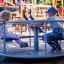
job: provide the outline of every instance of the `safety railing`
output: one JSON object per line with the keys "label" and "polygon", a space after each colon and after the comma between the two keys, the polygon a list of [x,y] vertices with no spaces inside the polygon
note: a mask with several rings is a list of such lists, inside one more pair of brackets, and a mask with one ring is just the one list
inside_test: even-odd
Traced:
{"label": "safety railing", "polygon": [[[5,32],[6,34],[5,29],[5,25],[8,24],[29,24],[30,26],[30,24],[34,26],[33,29],[34,27],[34,50],[36,51],[40,50],[39,49],[38,36],[38,27],[35,25],[38,24],[44,23],[44,30],[45,36],[46,34],[46,23],[51,22],[62,22],[63,24],[64,20],[57,20],[55,21],[51,20],[53,21],[45,20],[16,20],[14,21],[8,21],[4,23],[4,38],[3,45],[4,45],[3,48],[4,52],[6,52],[6,40],[5,42],[6,37],[5,36],[6,36]],[[46,44],[47,40],[46,41],[46,36],[44,38],[45,44],[45,53],[47,48]]]}

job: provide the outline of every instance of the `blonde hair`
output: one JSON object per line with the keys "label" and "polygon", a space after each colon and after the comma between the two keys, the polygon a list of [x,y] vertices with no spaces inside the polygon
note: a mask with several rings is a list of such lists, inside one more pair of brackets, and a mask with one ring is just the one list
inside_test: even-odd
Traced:
{"label": "blonde hair", "polygon": [[4,9],[1,13],[1,19],[5,19],[3,20],[8,21],[10,19],[10,15],[11,15],[9,11],[5,10]]}

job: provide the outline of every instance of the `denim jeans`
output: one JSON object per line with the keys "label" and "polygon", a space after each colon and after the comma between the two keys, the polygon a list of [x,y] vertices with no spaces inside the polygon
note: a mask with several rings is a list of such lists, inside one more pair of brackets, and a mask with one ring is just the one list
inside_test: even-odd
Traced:
{"label": "denim jeans", "polygon": [[[63,38],[62,35],[63,29],[61,28],[55,28],[52,32],[48,33],[46,33],[47,43],[53,48],[61,47],[60,46],[58,42],[58,40]],[[42,37],[43,41],[44,39],[45,33]]]}

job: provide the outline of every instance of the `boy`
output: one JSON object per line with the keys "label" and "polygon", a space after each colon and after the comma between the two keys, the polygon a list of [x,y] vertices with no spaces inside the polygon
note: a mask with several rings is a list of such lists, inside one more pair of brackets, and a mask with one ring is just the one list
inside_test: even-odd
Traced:
{"label": "boy", "polygon": [[[46,33],[47,41],[47,42],[52,48],[51,52],[52,51],[56,51],[54,50],[58,51],[56,50],[61,50],[61,48],[58,42],[59,37],[62,36],[63,29],[62,28],[60,22],[49,22],[49,25],[52,30],[52,32],[48,33]],[[52,7],[50,7],[47,12],[48,16],[49,16],[47,20],[52,20],[50,21],[55,20],[60,20],[59,17],[56,16],[58,12],[56,8]],[[44,36],[46,35],[43,35],[43,39],[44,41]]]}

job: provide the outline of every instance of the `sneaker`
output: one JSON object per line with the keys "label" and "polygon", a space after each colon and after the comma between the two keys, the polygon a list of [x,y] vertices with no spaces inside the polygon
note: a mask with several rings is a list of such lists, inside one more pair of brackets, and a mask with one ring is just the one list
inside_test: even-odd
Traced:
{"label": "sneaker", "polygon": [[23,48],[23,44],[20,44],[20,47]]}
{"label": "sneaker", "polygon": [[28,47],[28,43],[24,42],[22,43],[24,44],[20,44],[21,49],[23,47]]}
{"label": "sneaker", "polygon": [[52,47],[51,52],[53,52],[57,49],[55,48],[53,48]]}
{"label": "sneaker", "polygon": [[61,47],[59,47],[55,50],[57,51],[61,51],[62,50]]}
{"label": "sneaker", "polygon": [[28,47],[28,43],[23,43],[24,48],[25,47]]}

